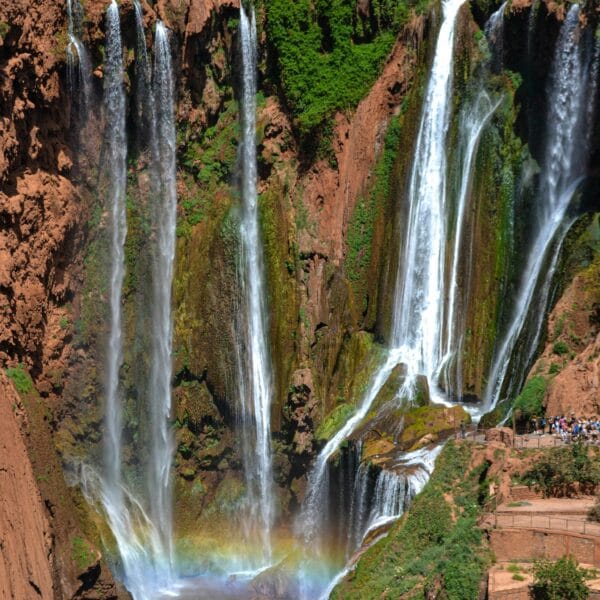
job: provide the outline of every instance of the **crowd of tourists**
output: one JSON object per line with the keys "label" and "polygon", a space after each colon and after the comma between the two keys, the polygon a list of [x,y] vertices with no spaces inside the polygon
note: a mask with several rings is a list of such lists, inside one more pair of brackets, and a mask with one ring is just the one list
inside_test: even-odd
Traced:
{"label": "crowd of tourists", "polygon": [[598,441],[600,438],[600,421],[597,416],[591,417],[576,417],[574,413],[569,416],[564,415],[549,417],[533,417],[530,422],[530,432],[539,435],[551,434],[561,438],[566,441],[573,440],[582,441]]}

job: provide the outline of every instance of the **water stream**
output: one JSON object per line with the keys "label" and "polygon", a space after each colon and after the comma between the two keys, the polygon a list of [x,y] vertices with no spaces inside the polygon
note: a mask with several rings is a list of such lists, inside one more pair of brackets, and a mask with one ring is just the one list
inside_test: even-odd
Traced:
{"label": "water stream", "polygon": [[259,214],[257,184],[256,98],[257,88],[257,40],[255,11],[252,7],[248,13],[242,2],[240,8],[240,32],[243,74],[241,108],[242,134],[241,158],[243,211],[241,223],[242,277],[243,296],[242,337],[245,350],[242,354],[239,371],[239,394],[241,402],[244,463],[247,486],[248,517],[245,521],[247,538],[260,540],[266,563],[271,559],[271,531],[274,515],[270,430],[272,391],[272,368],[269,354],[264,262],[259,224]]}
{"label": "water stream", "polygon": [[88,54],[81,38],[84,13],[79,0],[67,0],[67,31],[68,41],[66,49],[67,61],[67,80],[71,97],[77,100],[76,108],[80,124],[84,123],[91,105],[92,86],[91,79],[92,69]]}
{"label": "water stream", "polygon": [[125,270],[125,259],[124,248],[127,230],[125,195],[126,191],[126,160],[127,156],[126,123],[126,102],[123,81],[123,56],[118,5],[113,0],[107,9],[106,18],[106,56],[104,101],[107,147],[107,160],[110,176],[109,201],[111,221],[109,301],[110,311],[105,390],[106,397],[104,448],[105,477],[108,495],[116,505],[122,506],[122,420],[119,372],[123,359],[122,336],[122,314],[121,299]]}
{"label": "water stream", "polygon": [[174,84],[170,46],[167,30],[160,20],[156,26],[154,49],[154,69],[153,92],[156,111],[156,134],[158,150],[158,176],[161,186],[160,202],[154,212],[154,226],[156,233],[153,262],[153,292],[152,299],[153,319],[150,388],[151,425],[153,444],[151,448],[150,471],[147,478],[150,515],[160,534],[154,552],[170,565],[173,561],[171,465],[173,457],[174,447],[169,421],[171,409],[172,349],[172,336],[171,292],[174,270],[177,204],[176,163],[176,135],[174,111]]}
{"label": "water stream", "polygon": [[[323,508],[327,493],[327,463],[340,446],[367,414],[374,400],[396,366],[401,363],[406,364],[407,374],[403,388],[397,392],[399,396],[411,396],[417,374],[434,374],[442,357],[443,318],[444,304],[446,217],[448,213],[446,175],[447,170],[446,141],[450,118],[454,48],[454,34],[458,14],[464,0],[446,0],[443,4],[443,19],[439,32],[424,101],[409,185],[408,197],[409,213],[396,278],[389,352],[386,360],[377,372],[356,412],[332,438],[319,454],[308,478],[307,492],[297,527],[311,556],[319,557],[322,552],[320,534],[324,529]],[[306,581],[301,589],[302,599],[314,598],[314,590]],[[305,570],[315,569],[313,564]]]}

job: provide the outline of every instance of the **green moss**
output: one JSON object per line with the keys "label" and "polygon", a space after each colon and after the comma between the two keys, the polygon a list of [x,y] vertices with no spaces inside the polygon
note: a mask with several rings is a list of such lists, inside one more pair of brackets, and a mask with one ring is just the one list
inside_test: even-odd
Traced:
{"label": "green moss", "polygon": [[17,391],[20,395],[27,395],[34,391],[34,384],[29,374],[21,363],[20,364],[16,367],[6,369],[6,374],[12,381]]}
{"label": "green moss", "polygon": [[0,21],[0,39],[3,40],[7,35],[10,30],[10,25],[4,21]]}
{"label": "green moss", "polygon": [[404,427],[399,441],[412,449],[416,449],[415,446],[422,437],[428,434],[436,436],[442,433],[459,429],[461,423],[469,424],[472,421],[470,415],[460,406],[455,406],[450,408],[437,405],[431,405],[409,409],[404,416]]}
{"label": "green moss", "polygon": [[366,310],[367,278],[367,271],[371,263],[375,222],[381,215],[381,211],[391,194],[391,181],[393,174],[394,165],[401,140],[401,128],[400,119],[396,117],[391,120],[385,139],[384,149],[374,170],[374,184],[368,197],[364,199],[359,199],[355,207],[348,227],[347,242],[347,253],[345,259],[345,268],[357,298],[362,298],[363,310]]}
{"label": "green moss", "polygon": [[237,103],[232,100],[227,102],[216,124],[199,133],[187,125],[178,132],[179,159],[183,171],[181,175],[184,184],[179,203],[181,210],[178,222],[178,236],[191,236],[192,228],[208,217],[211,205],[216,195],[231,194],[230,181],[235,169],[240,135],[240,128]]}
{"label": "green moss", "polygon": [[315,436],[317,440],[325,441],[329,441],[335,434],[348,420],[355,413],[355,407],[345,403],[339,405],[325,418],[316,431]]}
{"label": "green moss", "polygon": [[96,557],[94,550],[92,548],[84,538],[75,536],[71,541],[71,558],[79,570],[83,571],[95,561]]}

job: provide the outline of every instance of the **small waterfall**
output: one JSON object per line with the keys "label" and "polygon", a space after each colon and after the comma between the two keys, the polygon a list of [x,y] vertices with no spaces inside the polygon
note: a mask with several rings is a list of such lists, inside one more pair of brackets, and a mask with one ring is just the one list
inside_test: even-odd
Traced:
{"label": "small waterfall", "polygon": [[504,14],[509,0],[505,0],[497,10],[491,15],[484,28],[485,35],[491,45],[494,47],[501,56],[503,48],[503,40]]}
{"label": "small waterfall", "polygon": [[[560,32],[555,52],[548,105],[546,154],[543,161],[538,202],[535,206],[536,210],[535,236],[529,252],[509,327],[498,348],[490,372],[482,413],[495,407],[507,384],[516,378],[510,376],[510,366],[526,323],[531,336],[523,346],[523,355],[519,361],[525,370],[530,363],[538,344],[551,283],[558,258],[558,253],[570,224],[566,216],[576,188],[585,172],[588,149],[586,143],[587,116],[586,103],[594,102],[596,84],[593,79],[594,68],[583,63],[582,34],[579,23],[579,6],[574,3],[569,10]],[[523,381],[515,381],[516,386],[510,385],[512,393]]]}
{"label": "small waterfall", "polygon": [[[319,533],[323,530],[322,515],[326,498],[327,462],[338,449],[341,443],[366,416],[374,400],[395,367],[402,362],[407,365],[407,382],[399,394],[410,396],[416,375],[420,373],[433,374],[440,363],[442,345],[446,230],[445,223],[448,212],[446,185],[446,136],[449,128],[454,50],[454,34],[458,13],[465,0],[444,0],[443,5],[443,17],[424,101],[409,186],[409,211],[408,224],[396,278],[390,347],[387,359],[377,372],[356,412],[332,438],[319,454],[308,477],[307,493],[296,528],[310,554],[318,557],[321,552]],[[306,588],[305,577],[301,576],[302,598],[308,598],[311,591]]]}
{"label": "small waterfall", "polygon": [[158,140],[159,178],[161,185],[161,201],[155,212],[155,224],[157,239],[153,260],[153,307],[152,358],[150,384],[151,425],[153,444],[151,448],[151,467],[148,476],[148,489],[150,501],[150,516],[160,533],[160,541],[154,552],[172,564],[172,496],[170,470],[174,448],[169,423],[171,408],[172,340],[171,291],[174,270],[177,204],[176,177],[176,134],[174,112],[174,86],[170,47],[167,29],[160,21],[156,24],[154,71],[154,103],[156,107],[156,135]]}
{"label": "small waterfall", "polygon": [[67,33],[69,41],[66,48],[67,60],[67,79],[70,95],[78,100],[77,106],[79,121],[84,122],[91,107],[91,99],[92,89],[91,76],[92,70],[88,54],[82,41],[83,8],[78,0],[67,0],[67,10],[68,26]]}
{"label": "small waterfall", "polygon": [[121,443],[122,427],[121,401],[119,386],[119,372],[122,362],[122,318],[121,299],[125,270],[124,247],[127,231],[125,196],[126,190],[126,159],[127,155],[126,126],[126,102],[123,81],[123,54],[118,6],[113,0],[107,9],[106,18],[106,55],[104,101],[107,144],[107,162],[110,175],[110,186],[109,193],[111,219],[110,224],[111,235],[110,256],[110,326],[107,352],[105,434],[104,445],[106,481],[108,488],[108,496],[113,497],[116,504],[122,505]]}
{"label": "small waterfall", "polygon": [[271,553],[270,533],[274,517],[272,473],[270,438],[270,420],[272,385],[268,338],[266,295],[264,283],[264,263],[259,225],[257,182],[256,126],[257,58],[257,38],[255,13],[252,7],[248,13],[242,1],[240,5],[240,34],[242,55],[243,79],[241,107],[242,113],[242,145],[241,152],[243,213],[241,223],[242,266],[243,278],[244,312],[243,338],[246,352],[240,368],[239,379],[239,394],[242,405],[243,445],[250,519],[246,523],[248,537],[260,540],[265,554],[264,559],[269,560]]}
{"label": "small waterfall", "polygon": [[466,216],[473,173],[473,166],[483,131],[501,102],[501,98],[494,103],[485,89],[480,89],[474,104],[468,103],[461,112],[460,123],[460,147],[462,155],[460,171],[460,186],[457,199],[451,270],[448,288],[449,293],[447,315],[445,322],[445,353],[439,369],[447,395],[459,399],[463,391],[462,369],[463,365],[461,359],[465,328],[464,319],[467,312],[468,299],[465,292],[461,295],[459,281],[460,277],[459,268],[465,247],[464,230],[466,226]]}
{"label": "small waterfall", "polygon": [[[351,526],[346,556],[346,565],[329,583],[326,589],[318,596],[320,600],[327,600],[336,586],[354,567],[356,563],[352,561],[352,556],[361,546],[369,534],[388,525],[399,518],[409,507],[415,496],[422,491],[433,471],[436,460],[443,447],[439,445],[430,450],[426,448],[406,454],[395,467],[399,472],[383,469],[379,471],[372,494],[369,493],[372,482],[370,472],[372,468],[369,464],[361,463],[355,481],[350,522]],[[370,546],[384,537],[387,532],[368,542]]]}

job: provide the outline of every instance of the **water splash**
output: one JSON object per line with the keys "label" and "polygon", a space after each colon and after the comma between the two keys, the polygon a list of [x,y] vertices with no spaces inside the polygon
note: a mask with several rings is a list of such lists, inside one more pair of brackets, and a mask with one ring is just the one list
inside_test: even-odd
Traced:
{"label": "water splash", "polygon": [[520,385],[523,377],[513,377],[510,367],[515,358],[515,351],[526,325],[531,337],[522,345],[519,363],[525,369],[531,362],[539,341],[551,284],[558,258],[558,253],[571,222],[566,216],[577,186],[584,174],[588,149],[586,142],[587,113],[584,102],[594,102],[595,84],[589,76],[591,66],[583,64],[582,36],[579,23],[579,5],[572,5],[561,28],[555,51],[550,91],[546,151],[542,166],[539,199],[535,204],[535,235],[522,276],[517,299],[508,329],[495,354],[485,393],[485,403],[477,413],[482,414],[496,406],[507,386],[511,389]]}
{"label": "water splash", "polygon": [[274,517],[271,450],[270,445],[270,417],[272,394],[271,365],[268,347],[268,338],[266,297],[264,281],[264,262],[259,225],[257,182],[256,127],[257,55],[257,41],[255,10],[251,7],[249,15],[242,1],[240,5],[240,33],[243,71],[242,100],[242,139],[241,156],[243,213],[241,223],[241,237],[244,309],[243,340],[245,351],[239,370],[239,393],[242,406],[244,466],[246,475],[249,518],[245,520],[247,536],[261,539],[265,553],[264,559],[268,561],[271,556],[271,529]]}

